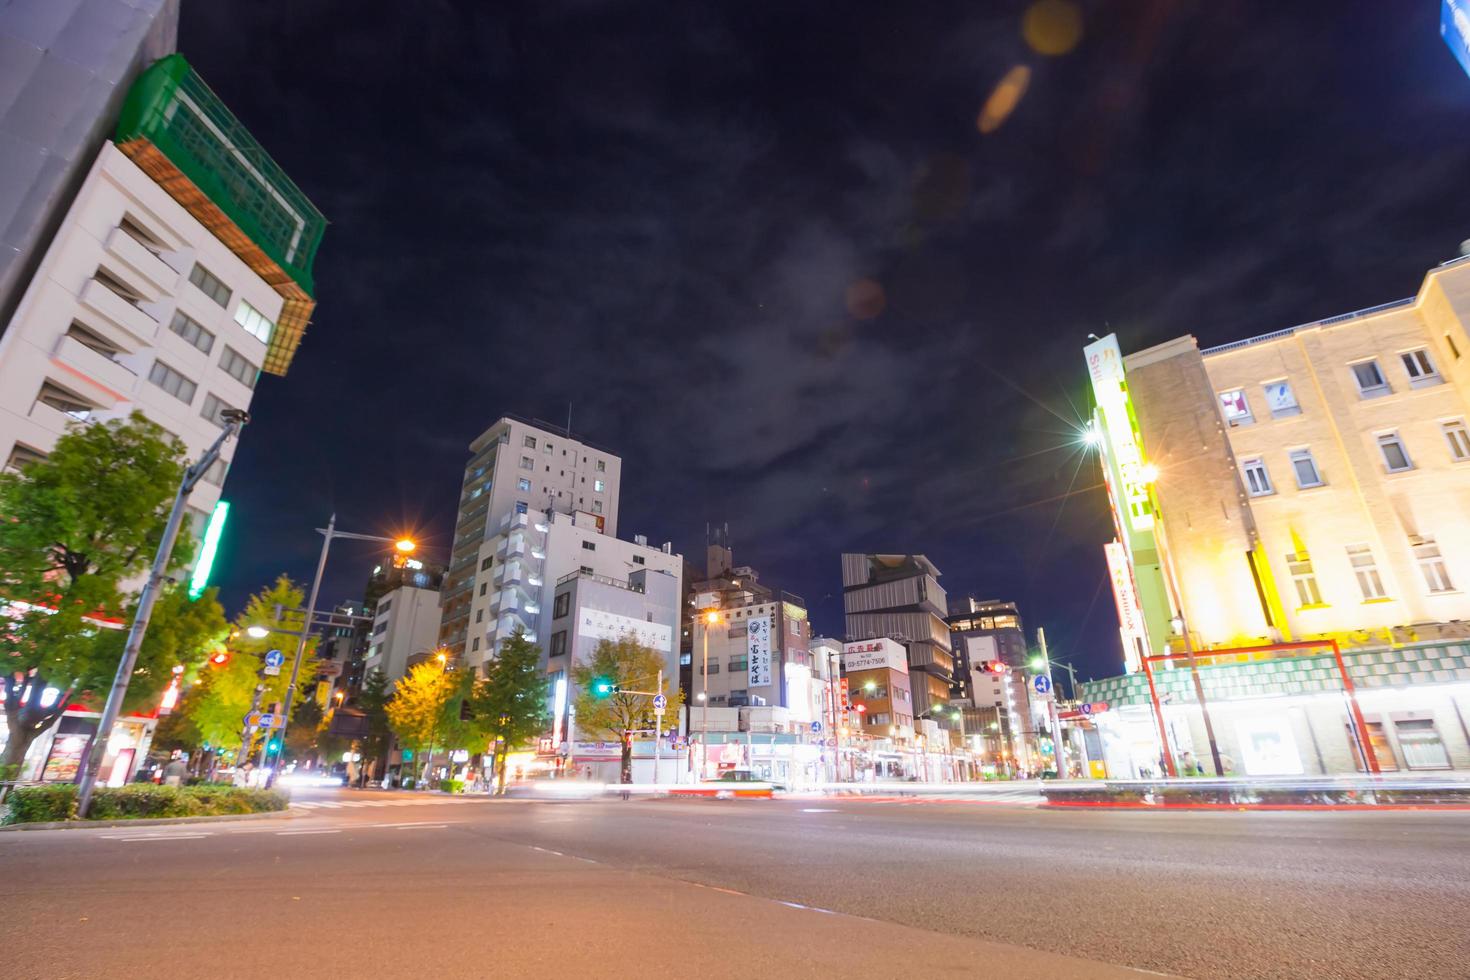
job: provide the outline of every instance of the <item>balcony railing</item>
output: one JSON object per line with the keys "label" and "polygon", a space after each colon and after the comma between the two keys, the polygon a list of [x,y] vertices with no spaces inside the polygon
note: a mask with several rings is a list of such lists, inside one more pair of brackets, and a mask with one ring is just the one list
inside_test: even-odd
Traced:
{"label": "balcony railing", "polygon": [[138,377],[121,363],[83,344],[74,337],[63,335],[58,341],[54,350],[53,359],[90,380],[120,398],[126,398],[131,395]]}
{"label": "balcony railing", "polygon": [[109,234],[105,242],[106,251],[158,292],[172,294],[176,292],[180,277],[180,273],[161,259],[121,227],[115,227]]}
{"label": "balcony railing", "polygon": [[80,302],[142,344],[151,344],[158,333],[159,322],[93,278],[85,284],[79,296]]}

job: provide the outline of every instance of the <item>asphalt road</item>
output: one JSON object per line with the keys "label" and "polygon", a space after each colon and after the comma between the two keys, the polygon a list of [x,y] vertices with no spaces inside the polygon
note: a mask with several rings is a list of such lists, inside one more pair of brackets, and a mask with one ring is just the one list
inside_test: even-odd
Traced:
{"label": "asphalt road", "polygon": [[306,796],[304,801],[339,805],[298,809],[285,819],[0,834],[0,977],[522,977],[908,977],[1085,978],[1138,977],[1138,969],[1188,977],[1470,977],[1470,812],[1327,813],[1055,811],[1004,803],[795,800],[648,800],[551,803],[432,798],[372,791]]}

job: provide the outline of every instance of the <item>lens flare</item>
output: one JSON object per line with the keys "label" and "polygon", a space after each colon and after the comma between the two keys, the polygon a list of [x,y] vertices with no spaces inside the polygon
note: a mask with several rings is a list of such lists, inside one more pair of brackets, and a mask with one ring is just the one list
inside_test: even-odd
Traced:
{"label": "lens flare", "polygon": [[1002,125],[1018,105],[1027,90],[1031,73],[1029,67],[1018,65],[1011,68],[990,93],[977,120],[977,126],[980,132],[986,134],[992,133]]}

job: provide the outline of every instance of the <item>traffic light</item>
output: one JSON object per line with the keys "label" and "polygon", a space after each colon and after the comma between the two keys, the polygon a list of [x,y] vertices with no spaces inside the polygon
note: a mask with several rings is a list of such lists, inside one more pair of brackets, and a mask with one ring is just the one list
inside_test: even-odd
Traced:
{"label": "traffic light", "polygon": [[982,666],[986,672],[997,674],[1002,674],[1007,672],[1009,668],[1003,661],[987,661]]}
{"label": "traffic light", "polygon": [[221,667],[229,661],[231,656],[226,650],[220,649],[208,658],[208,662],[215,667]]}
{"label": "traffic light", "polygon": [[459,707],[459,719],[462,721],[471,721],[475,718],[469,698],[462,698]]}
{"label": "traffic light", "polygon": [[611,678],[603,677],[596,677],[592,683],[592,692],[594,697],[598,699],[605,699],[619,692],[619,687]]}
{"label": "traffic light", "polygon": [[267,744],[267,754],[274,754],[279,753],[282,744],[280,737],[272,737]]}

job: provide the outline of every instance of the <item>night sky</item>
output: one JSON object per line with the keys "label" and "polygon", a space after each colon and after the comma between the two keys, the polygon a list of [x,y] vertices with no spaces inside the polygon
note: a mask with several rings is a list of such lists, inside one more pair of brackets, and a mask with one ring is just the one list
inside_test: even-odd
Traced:
{"label": "night sky", "polygon": [[[565,422],[571,400],[574,433],[624,457],[620,534],[645,533],[700,561],[706,523],[729,524],[737,560],[808,600],[817,630],[841,636],[841,551],[924,552],[939,566],[949,593],[1017,600],[1029,629],[1045,625],[1053,652],[1097,676],[1120,672],[1121,655],[1100,546],[1112,533],[1096,464],[1078,450],[1075,429],[1088,410],[1081,349],[1089,333],[1117,332],[1126,352],[1191,332],[1208,346],[1414,294],[1425,271],[1470,238],[1470,83],[1437,34],[1438,3],[1083,2],[1082,37],[1066,54],[1039,53],[1022,32],[1026,3],[366,2],[185,0],[179,48],[331,220],[316,266],[319,308],[288,378],[262,377],[226,495],[235,505],[217,577],[230,610],[279,571],[309,580],[329,512],[348,530],[389,534],[407,526],[446,557],[468,442],[504,412]],[[338,544],[322,599],[360,597],[374,550]],[[1042,49],[1068,47],[1067,23],[1042,17],[1028,34]],[[999,96],[979,122],[997,84],[1030,73],[1010,114]]]}

